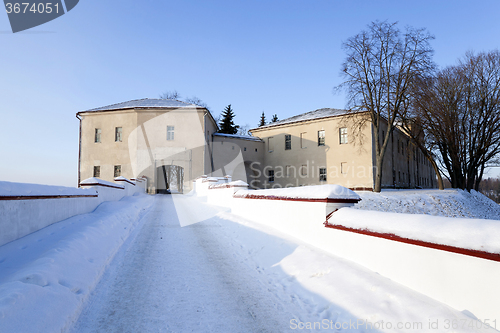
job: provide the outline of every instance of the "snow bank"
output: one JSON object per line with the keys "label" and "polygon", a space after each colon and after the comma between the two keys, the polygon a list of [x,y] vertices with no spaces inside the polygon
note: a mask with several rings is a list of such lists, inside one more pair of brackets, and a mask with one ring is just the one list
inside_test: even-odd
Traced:
{"label": "snow bank", "polygon": [[500,222],[493,220],[440,217],[421,214],[402,214],[371,211],[349,208],[342,208],[333,215],[328,223],[341,225],[346,227],[370,231],[380,233],[393,234],[401,237],[428,242],[436,244],[447,245],[465,249],[469,249],[494,253],[500,253]]}
{"label": "snow bank", "polygon": [[366,192],[358,192],[362,200],[360,203],[356,204],[354,208],[365,210],[412,214],[425,214],[437,216],[468,218],[475,218],[500,220],[500,206],[480,193],[473,190],[471,193],[465,191],[453,189],[441,190],[384,190],[380,193]]}
{"label": "snow bank", "polygon": [[[319,192],[313,186],[310,192],[301,188],[275,190],[237,191],[231,207],[231,213],[280,231],[330,253],[355,262],[369,269],[459,310],[466,310],[485,322],[500,321],[500,317],[497,310],[500,306],[500,286],[496,280],[500,274],[500,263],[495,255],[500,253],[500,221],[432,216],[429,213],[445,215],[445,207],[459,214],[470,213],[466,216],[497,216],[498,204],[491,205],[488,199],[477,193],[466,194],[460,191],[385,191],[380,194],[360,191],[361,202],[352,208],[343,208],[331,215],[329,224],[396,235],[406,238],[465,249],[460,251],[447,251],[427,246],[420,246],[348,231],[326,228],[323,223],[334,209],[324,202],[305,199],[319,198],[328,193],[327,187],[320,197]],[[493,255],[476,257],[466,249],[492,253]],[[402,209],[406,214],[373,211],[368,208],[386,211]],[[423,212],[428,214],[407,214],[410,212]],[[348,196],[344,199],[354,199]]]}
{"label": "snow bank", "polygon": [[49,196],[72,195],[95,195],[97,191],[90,189],[85,189],[66,187],[35,184],[25,183],[17,183],[4,181],[0,181],[0,196]]}
{"label": "snow bank", "polygon": [[354,192],[344,187],[337,185],[329,185],[304,186],[300,187],[281,188],[277,188],[260,190],[238,191],[237,194],[238,197],[245,197],[256,196],[264,198],[280,198],[303,199],[360,199],[360,196]]}
{"label": "snow bank", "polygon": [[0,247],[0,331],[5,332],[62,332],[77,318],[85,300],[98,282],[105,269],[117,251],[124,242],[152,202],[153,197],[143,195],[125,198],[117,202],[107,202],[99,206],[93,213],[76,216],[61,222],[54,224],[20,239]]}

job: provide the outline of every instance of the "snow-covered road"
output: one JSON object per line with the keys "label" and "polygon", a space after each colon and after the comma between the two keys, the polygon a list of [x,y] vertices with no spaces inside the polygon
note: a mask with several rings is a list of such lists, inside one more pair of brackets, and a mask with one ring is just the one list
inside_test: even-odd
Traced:
{"label": "snow-covered road", "polygon": [[[88,300],[87,305],[70,332],[260,332],[311,331],[350,332],[450,332],[461,332],[494,331],[490,329],[481,330],[474,319],[463,313],[422,295],[349,261],[330,255],[263,225],[256,224],[202,202],[199,198],[180,195],[170,196],[156,195],[152,206],[115,257],[102,279]],[[452,326],[455,322],[474,325],[465,327]],[[195,223],[200,216],[207,217],[203,222]]]}
{"label": "snow-covered road", "polygon": [[[231,244],[224,244],[219,234],[222,227],[213,220],[184,227],[180,226],[171,196],[157,195],[153,207],[143,220],[144,224],[137,234],[133,235],[116,258],[91,297],[88,305],[74,328],[75,332],[236,332],[278,332],[289,326],[290,319],[294,317],[290,311],[301,311],[292,304],[289,309],[278,309],[279,300],[263,286],[255,276],[258,272],[243,264],[228,251]],[[189,200],[178,196],[175,203],[189,205]]]}

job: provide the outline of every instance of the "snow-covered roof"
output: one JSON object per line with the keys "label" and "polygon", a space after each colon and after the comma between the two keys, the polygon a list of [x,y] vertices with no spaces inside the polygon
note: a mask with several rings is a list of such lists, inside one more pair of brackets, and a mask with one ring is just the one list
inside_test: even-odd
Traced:
{"label": "snow-covered roof", "polygon": [[87,110],[81,112],[89,112],[106,111],[123,109],[138,108],[178,108],[197,107],[197,105],[184,102],[176,100],[168,99],[154,99],[146,98],[144,99],[140,99],[119,103],[97,108]]}
{"label": "snow-covered roof", "polygon": [[275,122],[255,128],[251,130],[256,130],[278,126],[293,123],[319,119],[338,116],[346,114],[350,111],[347,110],[328,108],[319,109],[301,114]]}
{"label": "snow-covered roof", "polygon": [[214,133],[214,136],[218,136],[225,137],[233,138],[245,140],[256,141],[261,141],[263,140],[257,137],[233,134],[218,133]]}

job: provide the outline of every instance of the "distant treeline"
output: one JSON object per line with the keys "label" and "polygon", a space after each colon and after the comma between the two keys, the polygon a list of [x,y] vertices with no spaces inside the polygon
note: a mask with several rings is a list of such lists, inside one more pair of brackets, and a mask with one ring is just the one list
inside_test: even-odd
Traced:
{"label": "distant treeline", "polygon": [[[492,200],[498,203],[500,203],[500,178],[489,178],[485,179],[482,179],[480,183],[479,184],[479,192],[480,192]],[[452,188],[450,181],[448,179],[444,179],[444,182],[445,188]]]}
{"label": "distant treeline", "polygon": [[479,185],[479,189],[481,193],[482,193],[494,201],[498,203],[500,203],[500,178],[488,178],[482,180]]}

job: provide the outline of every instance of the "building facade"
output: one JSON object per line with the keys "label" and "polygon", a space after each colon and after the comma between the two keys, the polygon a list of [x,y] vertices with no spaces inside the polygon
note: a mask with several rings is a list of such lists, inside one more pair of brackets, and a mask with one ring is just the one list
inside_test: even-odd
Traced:
{"label": "building facade", "polygon": [[[359,118],[370,116],[365,112],[353,114],[342,110],[325,108],[309,112],[253,129],[251,133],[265,142],[262,171],[265,181],[259,185],[263,188],[328,184],[338,184],[349,188],[370,190],[374,189],[376,167],[374,129],[369,121],[361,122]],[[397,127],[392,133],[384,160],[383,169],[382,188],[411,188],[418,187],[433,188],[437,185],[434,170],[422,153],[411,144],[408,136]],[[382,124],[381,141],[385,135],[387,124]]]}
{"label": "building facade", "polygon": [[[229,175],[235,180],[245,180],[253,188],[283,187],[326,184],[336,184],[355,189],[372,189],[374,185],[375,152],[373,127],[368,123],[354,132],[352,125],[356,117],[366,117],[366,112],[350,116],[344,110],[330,109],[320,109],[289,118],[251,130],[252,136],[231,135],[218,133],[217,124],[207,108],[174,100],[156,99],[140,99],[79,112],[77,116],[80,123],[79,181],[93,177],[111,181],[119,175],[131,179],[146,175],[148,181],[148,192],[153,193],[189,191],[192,187],[192,181],[202,175],[221,176]],[[384,161],[382,186],[387,188],[436,187],[434,170],[420,152],[411,145],[407,136],[400,129],[394,129]]]}

